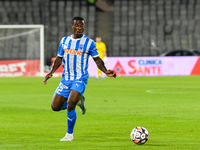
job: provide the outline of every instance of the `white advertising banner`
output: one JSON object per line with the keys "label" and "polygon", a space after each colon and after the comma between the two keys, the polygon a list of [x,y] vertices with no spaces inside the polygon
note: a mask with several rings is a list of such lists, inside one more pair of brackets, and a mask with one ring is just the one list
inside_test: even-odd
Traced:
{"label": "white advertising banner", "polygon": [[[115,70],[118,76],[181,76],[196,75],[200,75],[200,57],[196,56],[190,56],[186,57],[180,56],[182,57],[109,57],[107,58],[107,62],[105,64],[108,70],[109,69]],[[38,76],[40,72],[40,60],[1,60],[0,63],[0,77],[5,77],[12,76],[10,77],[19,76]],[[93,59],[91,57],[89,60],[89,65],[88,70],[91,77],[93,77],[97,75],[97,67]],[[54,76],[61,76],[62,74],[62,66],[60,66],[56,72],[55,71]]]}
{"label": "white advertising banner", "polygon": [[[109,57],[107,58],[106,67],[109,69],[115,70],[118,75],[125,76],[182,76],[195,75],[200,74],[200,64],[199,57],[194,56],[184,57],[180,56],[182,57]],[[92,58],[90,58],[89,63],[89,72],[90,76],[96,76],[97,72],[97,68]]]}

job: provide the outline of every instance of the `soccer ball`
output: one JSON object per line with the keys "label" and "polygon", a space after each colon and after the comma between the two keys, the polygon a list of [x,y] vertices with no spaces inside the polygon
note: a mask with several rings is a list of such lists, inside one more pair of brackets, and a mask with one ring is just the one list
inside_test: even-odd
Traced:
{"label": "soccer ball", "polygon": [[135,127],[131,132],[130,137],[133,142],[139,145],[145,144],[148,140],[149,138],[149,134],[146,128],[139,126],[137,127]]}

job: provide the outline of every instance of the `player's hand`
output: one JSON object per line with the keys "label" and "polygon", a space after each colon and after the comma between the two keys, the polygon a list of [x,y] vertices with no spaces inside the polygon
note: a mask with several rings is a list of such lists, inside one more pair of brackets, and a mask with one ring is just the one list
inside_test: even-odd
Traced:
{"label": "player's hand", "polygon": [[46,84],[48,79],[52,77],[53,75],[50,73],[49,73],[45,76],[44,83],[45,84]]}
{"label": "player's hand", "polygon": [[116,78],[117,75],[115,71],[113,70],[108,70],[105,72],[107,76]]}

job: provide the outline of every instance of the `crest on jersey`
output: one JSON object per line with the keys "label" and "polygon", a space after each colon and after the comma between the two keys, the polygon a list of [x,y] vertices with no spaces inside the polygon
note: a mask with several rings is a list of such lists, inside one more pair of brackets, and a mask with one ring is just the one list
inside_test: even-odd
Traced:
{"label": "crest on jersey", "polygon": [[83,44],[80,44],[79,49],[82,50],[83,50]]}

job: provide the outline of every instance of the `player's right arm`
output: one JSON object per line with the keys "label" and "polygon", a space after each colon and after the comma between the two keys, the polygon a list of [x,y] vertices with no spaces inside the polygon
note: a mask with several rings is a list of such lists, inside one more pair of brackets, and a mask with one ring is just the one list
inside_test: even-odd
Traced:
{"label": "player's right arm", "polygon": [[51,71],[46,75],[44,80],[44,84],[46,84],[48,79],[52,77],[54,72],[57,70],[62,63],[62,59],[64,54],[63,45],[63,40],[67,38],[68,37],[63,37],[60,42],[59,48],[58,49],[58,53],[56,59],[54,61]]}
{"label": "player's right arm", "polygon": [[48,79],[52,77],[54,72],[57,70],[62,63],[62,57],[57,56],[55,60],[54,61],[51,71],[46,75],[44,80],[44,84],[46,84]]}

